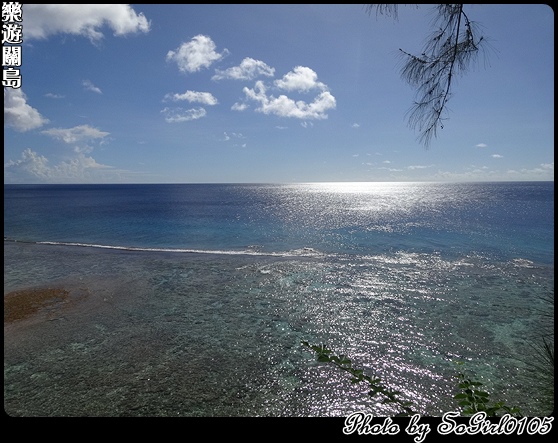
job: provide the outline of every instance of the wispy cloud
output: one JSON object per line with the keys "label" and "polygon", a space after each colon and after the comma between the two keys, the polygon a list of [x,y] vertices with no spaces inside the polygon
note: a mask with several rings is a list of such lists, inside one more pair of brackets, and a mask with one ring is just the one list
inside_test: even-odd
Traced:
{"label": "wispy cloud", "polygon": [[108,132],[104,132],[88,125],[82,125],[71,128],[53,128],[42,131],[43,134],[48,135],[53,138],[61,141],[68,145],[72,145],[73,151],[77,153],[91,153],[94,149],[90,142],[99,141],[99,144],[103,144],[105,139],[109,134]]}
{"label": "wispy cloud", "polygon": [[403,170],[404,169],[392,168],[384,167],[375,168],[378,170],[385,170],[391,172],[402,172]]}
{"label": "wispy cloud", "polygon": [[220,141],[228,142],[232,140],[232,142],[231,146],[234,147],[239,147],[239,146],[243,148],[247,147],[246,143],[239,144],[234,142],[240,139],[245,139],[246,137],[241,133],[236,133],[234,132],[230,133],[224,132],[224,138]]}
{"label": "wispy cloud", "polygon": [[103,94],[102,93],[101,89],[96,86],[89,80],[83,80],[82,83],[85,89],[99,94]]}
{"label": "wispy cloud", "polygon": [[237,103],[239,102],[235,103],[231,106],[231,110],[238,111],[244,111],[250,107],[245,103]]}
{"label": "wispy cloud", "polygon": [[416,170],[427,169],[432,167],[435,165],[411,165],[407,167],[407,169],[412,170]]}
{"label": "wispy cloud", "polygon": [[207,112],[204,108],[196,108],[185,110],[181,108],[164,108],[161,112],[165,117],[165,121],[169,123],[177,123],[195,120],[206,116]]}
{"label": "wispy cloud", "polygon": [[87,141],[97,139],[102,139],[110,133],[101,131],[99,129],[86,125],[80,125],[72,128],[54,128],[42,131],[42,133],[50,136],[55,139],[63,141],[64,143],[71,144],[83,141]]}
{"label": "wispy cloud", "polygon": [[230,133],[224,132],[224,141],[227,141],[231,139],[231,138],[242,139],[246,137],[243,134],[239,133]]}
{"label": "wispy cloud", "polygon": [[498,158],[503,158],[503,155],[497,154],[492,154],[491,157],[493,158],[500,159]]}

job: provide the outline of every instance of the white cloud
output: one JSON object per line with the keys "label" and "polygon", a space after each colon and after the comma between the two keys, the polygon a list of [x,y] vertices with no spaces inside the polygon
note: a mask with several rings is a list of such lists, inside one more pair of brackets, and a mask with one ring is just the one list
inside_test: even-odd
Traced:
{"label": "white cloud", "polygon": [[259,106],[256,110],[265,114],[272,114],[283,117],[290,117],[302,119],[327,119],[327,111],[336,107],[335,97],[327,91],[320,93],[310,104],[303,101],[295,101],[284,95],[277,97],[266,95],[266,88],[262,81],[257,81],[253,90],[246,87],[243,90],[248,99],[258,102]]}
{"label": "white cloud", "polygon": [[261,75],[270,77],[274,76],[275,69],[269,66],[264,62],[247,57],[248,58],[243,59],[239,66],[232,67],[225,70],[216,70],[216,74],[212,78],[212,80],[228,79],[241,80],[251,80]]}
{"label": "white cloud", "polygon": [[410,170],[414,170],[427,169],[432,167],[435,165],[411,165],[406,168]]}
{"label": "white cloud", "polygon": [[[195,120],[204,117],[207,113],[205,109],[201,107],[185,110],[179,107],[172,108],[166,107],[161,111],[165,116],[165,120],[169,123],[175,123]],[[189,90],[182,94],[166,94],[163,101],[180,101],[185,100],[194,103],[199,103],[211,106],[218,104],[218,100],[209,92],[198,92]]]}
{"label": "white cloud", "polygon": [[113,176],[115,172],[124,172],[115,170],[110,166],[97,163],[96,160],[81,153],[69,160],[60,162],[59,164],[51,166],[47,158],[28,148],[23,151],[20,159],[15,161],[9,160],[4,166],[5,182],[18,183],[34,183],[41,182],[54,183],[77,182],[92,182],[96,181],[100,178],[106,179],[108,177],[103,174],[109,170]]}
{"label": "white cloud", "polygon": [[243,139],[246,138],[243,134],[239,133],[230,133],[224,132],[224,139],[221,141],[227,141],[231,140],[231,138],[239,139]]}
{"label": "white cloud", "polygon": [[[261,80],[257,81],[252,89],[247,87],[242,88],[247,100],[256,101],[259,105],[255,111],[275,115],[282,117],[290,117],[305,120],[328,119],[327,111],[336,108],[336,102],[335,98],[328,90],[327,86],[323,83],[317,80],[317,75],[312,69],[301,66],[297,66],[280,80],[276,80],[274,84],[278,89],[306,93],[313,90],[321,91],[312,102],[308,102],[301,100],[295,100],[282,94],[277,97],[268,94],[266,86]],[[246,104],[235,103],[232,108],[234,110],[243,110],[247,108]],[[310,126],[305,122],[304,127]]]}
{"label": "white cloud", "polygon": [[503,171],[491,169],[487,169],[486,167],[478,168],[475,167],[463,173],[448,171],[439,171],[430,177],[433,181],[485,181],[534,181],[541,180],[554,181],[553,169],[546,169],[541,167],[537,167],[530,169],[525,168],[520,170],[510,169]]}
{"label": "white cloud", "polygon": [[173,51],[172,50],[167,53],[166,60],[176,62],[181,72],[197,72],[203,68],[207,68],[213,63],[219,60],[229,53],[226,49],[220,54],[215,51],[216,46],[210,37],[202,35],[197,35],[189,42],[182,43],[180,47]]}
{"label": "white cloud", "polygon": [[23,25],[24,39],[43,39],[59,33],[65,33],[84,36],[94,42],[103,38],[103,34],[100,30],[104,25],[111,28],[115,36],[123,36],[129,34],[141,32],[148,33],[151,25],[142,13],[136,13],[130,5],[125,4],[25,4],[23,8]]}
{"label": "white cloud", "polygon": [[240,111],[242,111],[246,110],[249,106],[247,104],[241,103],[235,103],[231,106],[231,110]]}
{"label": "white cloud", "polygon": [[358,128],[361,126],[357,123],[355,123],[350,126],[353,128]]}
{"label": "white cloud", "polygon": [[23,152],[20,160],[15,161],[9,160],[4,166],[5,174],[9,175],[14,170],[18,170],[25,173],[22,175],[29,175],[38,178],[47,178],[49,169],[47,158],[40,155],[28,148]]}
{"label": "white cloud", "polygon": [[295,91],[306,92],[315,89],[323,91],[327,91],[327,86],[323,83],[318,81],[316,72],[307,67],[297,66],[290,72],[283,76],[283,78],[275,81],[275,85],[281,89],[289,91]]}
{"label": "white cloud", "polygon": [[488,146],[489,145],[487,145],[483,143],[480,143],[475,146],[479,148],[484,148]]}
{"label": "white cloud", "polygon": [[376,168],[378,170],[385,170],[391,172],[401,172],[404,170],[395,168],[382,167]]}
{"label": "white cloud", "polygon": [[34,108],[27,104],[25,95],[21,89],[4,88],[4,124],[19,132],[25,132],[40,127],[49,122],[49,120],[45,118]]}
{"label": "white cloud", "polygon": [[61,99],[65,97],[62,95],[52,93],[48,93],[44,95],[46,96],[45,97],[56,99]]}
{"label": "white cloud", "polygon": [[183,110],[182,108],[165,108],[161,111],[165,116],[165,120],[169,123],[176,123],[195,120],[204,117],[206,114],[206,110],[203,108],[195,108],[187,110]]}
{"label": "white cloud", "polygon": [[503,156],[499,154],[492,154],[491,157],[494,158],[503,158]]}
{"label": "white cloud", "polygon": [[87,141],[95,139],[102,139],[110,133],[101,131],[96,128],[86,125],[81,125],[71,128],[64,129],[62,128],[54,128],[42,131],[42,133],[68,144],[72,144],[83,141]]}
{"label": "white cloud", "polygon": [[82,83],[85,89],[99,94],[102,94],[102,91],[97,87],[89,80],[84,80]]}
{"label": "white cloud", "polygon": [[211,106],[218,104],[218,100],[209,92],[197,92],[188,90],[183,94],[166,94],[164,100],[167,101],[167,100],[176,101],[186,100],[190,102],[196,102]]}
{"label": "white cloud", "polygon": [[550,163],[543,163],[536,167],[530,169],[524,168],[518,171],[516,170],[507,170],[508,177],[514,175],[513,179],[517,179],[518,176],[519,179],[532,180],[541,180],[554,181],[554,162]]}

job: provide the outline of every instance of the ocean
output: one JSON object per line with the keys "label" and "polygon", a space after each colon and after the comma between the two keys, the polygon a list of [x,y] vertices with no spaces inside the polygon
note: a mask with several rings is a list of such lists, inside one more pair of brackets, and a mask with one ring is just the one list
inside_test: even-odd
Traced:
{"label": "ocean", "polygon": [[[392,416],[400,412],[396,404],[383,403],[381,396],[370,396],[365,383],[352,383],[350,375],[329,363],[321,363],[301,342],[323,345],[351,359],[353,366],[378,377],[421,415],[437,417],[448,411],[456,411],[456,374],[465,370],[482,383],[492,398],[520,408],[528,416],[549,414],[529,369],[534,343],[539,343],[542,329],[553,323],[554,267],[554,182],[496,182],[486,183],[143,184],[133,185],[4,185],[4,409],[11,416],[339,417],[366,410],[377,416]],[[6,320],[6,299],[47,290],[56,295],[31,315]]]}

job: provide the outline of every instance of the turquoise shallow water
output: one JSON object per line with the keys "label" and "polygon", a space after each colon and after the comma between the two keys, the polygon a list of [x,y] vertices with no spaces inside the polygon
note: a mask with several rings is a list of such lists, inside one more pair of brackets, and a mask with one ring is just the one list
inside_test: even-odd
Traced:
{"label": "turquoise shallow water", "polygon": [[[143,194],[119,188],[110,200],[89,187],[13,192],[5,205],[5,237],[23,241],[4,241],[5,294],[22,288],[59,287],[69,288],[71,304],[53,305],[34,319],[5,324],[4,406],[7,414],[22,416],[344,416],[363,408],[377,415],[393,415],[398,411],[366,395],[366,386],[350,384],[349,377],[335,368],[317,362],[300,342],[324,343],[395,388],[423,414],[437,416],[456,407],[451,397],[455,392],[456,361],[461,361],[494,392],[533,415],[544,414],[534,383],[527,378],[526,358],[550,307],[540,299],[553,293],[553,211],[553,190],[522,184],[509,188],[501,184],[491,189],[462,186],[442,200],[443,189],[435,186],[417,191],[408,184],[383,188],[327,187],[289,188],[262,186],[205,188],[179,204],[173,209],[150,211]],[[135,209],[120,210],[115,202],[127,202]],[[230,200],[231,193],[242,191],[245,199]],[[162,200],[160,189],[148,201]],[[47,207],[47,196],[60,204]]]}

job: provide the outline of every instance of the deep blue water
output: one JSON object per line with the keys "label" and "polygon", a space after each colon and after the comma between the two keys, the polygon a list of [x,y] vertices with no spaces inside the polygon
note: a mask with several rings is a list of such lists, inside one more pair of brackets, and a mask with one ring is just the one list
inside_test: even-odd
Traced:
{"label": "deep blue water", "polygon": [[189,249],[208,251],[253,251],[277,253],[290,253],[307,248],[324,253],[375,254],[400,251],[434,253],[455,256],[472,254],[505,259],[517,258],[553,263],[554,193],[553,182],[516,182],[511,183],[430,184],[416,183],[375,183],[272,185],[202,184],[146,185],[5,185],[4,235],[9,238],[28,241],[66,242],[119,247]]}
{"label": "deep blue water", "polygon": [[554,279],[554,182],[517,182],[509,183],[391,183],[103,185],[4,185],[4,292],[48,286],[68,288],[77,301],[65,309],[53,307],[44,314],[49,321],[11,324],[5,331],[5,409],[9,415],[343,416],[361,409],[379,415],[391,415],[399,411],[367,396],[366,386],[353,385],[345,373],[317,362],[300,342],[324,343],[398,390],[424,415],[438,415],[454,409],[456,362],[460,361],[503,400],[522,407],[529,416],[546,412],[528,367],[532,345],[553,315]]}

